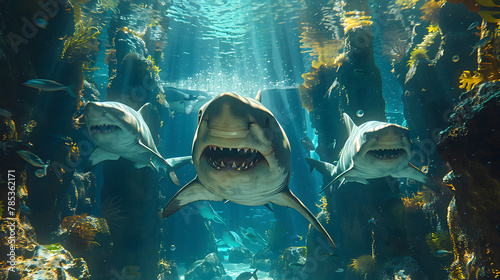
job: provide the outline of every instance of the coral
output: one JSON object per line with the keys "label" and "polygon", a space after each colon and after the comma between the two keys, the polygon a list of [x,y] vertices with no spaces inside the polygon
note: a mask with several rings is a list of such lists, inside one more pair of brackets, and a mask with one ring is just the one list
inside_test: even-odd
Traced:
{"label": "coral", "polygon": [[64,43],[61,57],[62,59],[71,60],[81,59],[86,56],[90,53],[95,50],[97,51],[97,38],[100,33],[99,29],[92,25],[92,19],[90,19],[85,26],[81,20],[76,25],[74,34],[65,40]]}
{"label": "coral", "polygon": [[483,76],[480,72],[474,71],[474,76],[471,75],[470,71],[463,71],[463,72],[460,77],[460,83],[459,88],[461,89],[466,88],[467,91],[472,90],[475,86],[483,81]]}
{"label": "coral", "polygon": [[102,203],[100,212],[102,217],[106,220],[108,224],[121,228],[127,219],[126,215],[128,211],[121,210],[121,199],[118,195],[114,197],[109,197]]}
{"label": "coral", "polygon": [[348,266],[350,268],[356,272],[356,274],[363,275],[365,276],[375,271],[376,269],[376,260],[371,256],[373,255],[362,255],[355,259],[351,259],[351,261]]}
{"label": "coral", "polygon": [[446,1],[445,0],[437,1],[432,0],[428,0],[420,9],[423,15],[422,15],[421,19],[425,21],[427,21],[434,25],[437,25],[439,18],[439,13],[442,7]]}
{"label": "coral", "polygon": [[90,249],[94,246],[99,245],[94,239],[96,234],[98,233],[98,229],[92,224],[91,224],[89,219],[87,219],[87,214],[85,213],[80,215],[70,216],[64,218],[60,226],[62,230],[68,233],[67,241],[74,247],[84,247]]}
{"label": "coral", "polygon": [[449,251],[453,249],[453,247],[449,232],[447,231],[440,230],[440,231],[427,234],[426,237],[426,242],[430,249],[431,253],[435,254],[434,253],[440,250],[447,250]]}
{"label": "coral", "polygon": [[417,47],[410,53],[410,58],[407,63],[407,66],[410,67],[418,60],[423,58],[428,59],[429,59],[429,56],[427,55],[427,51],[425,48],[421,48]]}

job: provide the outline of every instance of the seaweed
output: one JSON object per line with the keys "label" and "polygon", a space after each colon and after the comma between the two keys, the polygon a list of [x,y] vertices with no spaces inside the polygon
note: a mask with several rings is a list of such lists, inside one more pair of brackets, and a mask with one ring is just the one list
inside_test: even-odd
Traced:
{"label": "seaweed", "polygon": [[402,200],[405,207],[405,212],[410,213],[414,213],[420,210],[424,204],[424,196],[422,192],[418,192],[417,194],[414,194],[410,197],[403,197]]}
{"label": "seaweed", "polygon": [[349,268],[356,272],[357,275],[362,275],[366,277],[367,274],[373,273],[376,269],[376,262],[375,258],[372,257],[372,255],[362,255],[355,259],[351,259],[351,261],[348,265]]}
{"label": "seaweed", "polygon": [[75,27],[75,31],[73,35],[65,39],[62,52],[61,58],[68,60],[77,60],[81,59],[89,54],[95,48],[94,44],[98,44],[97,39],[100,33],[99,29],[92,25],[92,19],[90,19],[86,25],[81,21],[78,22]]}
{"label": "seaweed", "polygon": [[422,59],[429,59],[429,57],[427,54],[427,49],[418,47],[414,49],[413,50],[410,54],[410,58],[407,63],[408,68],[409,67],[412,67],[417,60]]}
{"label": "seaweed", "polygon": [[434,25],[437,25],[439,18],[439,14],[442,7],[446,1],[445,0],[437,1],[432,0],[428,0],[420,9],[422,13],[421,19],[425,21],[427,21]]}
{"label": "seaweed", "polygon": [[0,200],[0,218],[4,217],[3,216],[4,207],[6,206],[3,205],[3,201]]}
{"label": "seaweed", "polygon": [[155,63],[154,58],[153,60],[150,54],[146,59],[151,62],[151,65],[148,66],[148,70],[151,72],[155,73],[157,76],[161,70],[159,68]]}
{"label": "seaweed", "polygon": [[342,24],[344,28],[344,33],[346,33],[350,30],[358,27],[365,26],[369,26],[373,23],[371,20],[371,16],[368,16],[364,15],[364,12],[360,12],[348,17],[347,14],[342,17]]}
{"label": "seaweed", "polygon": [[91,249],[94,246],[100,246],[94,239],[98,231],[95,226],[91,224],[89,220],[86,219],[88,215],[85,212],[84,214],[65,217],[62,222],[60,226],[64,230],[69,234],[67,241],[70,241],[71,245],[78,247],[83,247]]}
{"label": "seaweed", "polygon": [[426,244],[429,246],[431,253],[435,253],[440,250],[445,250],[450,251],[453,249],[453,245],[451,240],[450,233],[447,231],[440,230],[437,232],[433,232],[426,235]]}
{"label": "seaweed", "polygon": [[466,88],[467,92],[471,90],[477,85],[483,81],[483,75],[477,71],[473,71],[474,75],[471,75],[470,71],[463,71],[463,72],[460,77],[460,83],[459,88],[461,89]]}
{"label": "seaweed", "polygon": [[119,0],[98,0],[98,4],[99,4],[102,10],[106,11],[110,11],[115,14],[116,14],[119,12],[118,8]]}
{"label": "seaweed", "polygon": [[395,4],[399,6],[400,6],[401,9],[412,9],[414,8],[416,4],[419,0],[397,0]]}

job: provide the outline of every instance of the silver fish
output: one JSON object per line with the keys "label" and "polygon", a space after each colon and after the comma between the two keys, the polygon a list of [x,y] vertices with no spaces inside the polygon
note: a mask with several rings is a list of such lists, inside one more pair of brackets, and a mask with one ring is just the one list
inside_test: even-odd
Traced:
{"label": "silver fish", "polygon": [[67,91],[70,96],[74,98],[78,98],[77,97],[69,86],[66,86],[57,82],[51,80],[45,79],[32,79],[27,81],[23,84],[23,85],[49,92],[52,91],[56,91],[63,90]]}

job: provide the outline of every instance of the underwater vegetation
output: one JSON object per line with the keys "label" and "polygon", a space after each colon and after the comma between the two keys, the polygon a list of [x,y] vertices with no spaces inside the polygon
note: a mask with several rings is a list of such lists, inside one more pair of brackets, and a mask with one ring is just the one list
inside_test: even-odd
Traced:
{"label": "underwater vegetation", "polygon": [[76,248],[85,248],[90,249],[94,246],[100,246],[94,239],[99,230],[93,225],[87,217],[88,216],[85,212],[84,214],[65,217],[60,225],[62,230],[68,233],[67,242],[72,246]]}
{"label": "underwater vegetation", "polygon": [[151,63],[151,65],[148,65],[148,71],[150,71],[156,74],[157,76],[161,70],[159,68],[155,63],[154,58],[153,60],[150,54],[146,59],[150,61]]}
{"label": "underwater vegetation", "polygon": [[402,200],[405,207],[405,212],[410,213],[414,213],[420,210],[424,204],[424,200],[423,193],[419,191],[416,195],[415,193],[410,197],[403,197]]}
{"label": "underwater vegetation", "polygon": [[102,217],[106,220],[109,225],[112,225],[120,228],[124,226],[124,223],[127,219],[127,211],[121,209],[121,204],[122,198],[118,196],[113,197],[109,197],[102,203],[100,212]]}
{"label": "underwater vegetation", "polygon": [[6,206],[3,205],[3,201],[0,200],[0,218],[4,217],[3,216],[4,207]]}
{"label": "underwater vegetation", "polygon": [[373,23],[371,20],[371,16],[367,16],[364,12],[349,12],[344,14],[342,18],[342,24],[344,28],[344,33],[346,33],[351,30],[360,27],[365,26],[369,26]]}
{"label": "underwater vegetation", "polygon": [[437,25],[438,23],[439,17],[439,13],[442,7],[446,1],[444,0],[439,1],[429,0],[430,1],[426,1],[426,2],[420,9],[422,13],[421,19],[429,22],[433,25]]}
{"label": "underwater vegetation", "polygon": [[429,247],[430,251],[434,254],[438,251],[441,250],[452,250],[453,246],[449,232],[447,231],[440,230],[440,231],[427,234],[426,239],[426,243]]}
{"label": "underwater vegetation", "polygon": [[65,39],[62,52],[61,58],[72,61],[80,60],[84,60],[88,54],[96,50],[98,44],[97,39],[100,33],[99,29],[92,25],[92,19],[88,19],[90,20],[85,24],[80,20],[75,26],[75,30],[73,35]]}
{"label": "underwater vegetation", "polygon": [[115,14],[119,12],[118,8],[119,0],[98,0],[99,5],[101,6],[102,10],[106,11],[110,11]]}
{"label": "underwater vegetation", "polygon": [[401,8],[402,9],[412,9],[414,8],[416,4],[419,0],[397,0],[395,4]]}
{"label": "underwater vegetation", "polygon": [[355,259],[351,259],[351,261],[348,265],[348,267],[354,271],[357,275],[361,275],[366,277],[366,275],[372,273],[376,270],[377,266],[376,265],[376,260],[371,256],[373,255],[362,255]]}

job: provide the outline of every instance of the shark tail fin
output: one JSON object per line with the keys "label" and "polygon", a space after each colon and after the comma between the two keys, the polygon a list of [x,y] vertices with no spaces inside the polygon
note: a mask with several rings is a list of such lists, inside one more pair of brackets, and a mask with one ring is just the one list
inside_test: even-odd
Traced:
{"label": "shark tail fin", "polygon": [[169,176],[172,182],[178,186],[181,186],[180,182],[177,177],[175,173],[175,171],[184,166],[187,164],[192,162],[192,157],[190,156],[187,156],[183,157],[169,158],[165,160],[165,166],[163,167],[169,174]]}
{"label": "shark tail fin", "polygon": [[257,275],[257,273],[258,269],[257,269],[252,273],[252,277],[257,280],[258,280]]}

